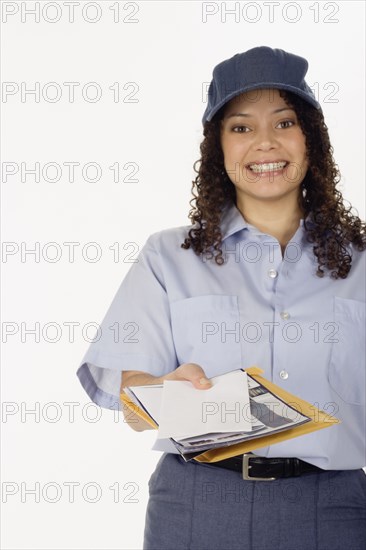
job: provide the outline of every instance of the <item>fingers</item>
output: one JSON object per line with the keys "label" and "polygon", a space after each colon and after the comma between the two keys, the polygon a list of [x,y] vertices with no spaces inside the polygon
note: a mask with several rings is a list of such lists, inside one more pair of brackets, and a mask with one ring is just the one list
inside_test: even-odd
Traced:
{"label": "fingers", "polygon": [[182,380],[188,380],[193,384],[195,388],[200,389],[207,389],[213,386],[212,385],[211,381],[207,378],[205,373],[201,366],[197,364],[191,363],[181,364],[172,374],[176,375],[171,379]]}

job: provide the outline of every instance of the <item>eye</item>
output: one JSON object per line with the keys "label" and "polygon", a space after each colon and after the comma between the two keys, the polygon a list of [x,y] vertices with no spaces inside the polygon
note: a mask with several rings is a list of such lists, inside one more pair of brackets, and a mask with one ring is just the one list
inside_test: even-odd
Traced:
{"label": "eye", "polygon": [[241,126],[234,126],[231,130],[237,133],[246,133],[248,132],[242,131],[244,129],[249,130],[249,128],[243,125],[239,125]]}
{"label": "eye", "polygon": [[[286,128],[290,127],[294,125],[295,125],[295,121],[290,120],[287,120],[280,122],[279,125],[287,125],[287,126],[284,127]],[[289,123],[291,125],[289,126],[288,126]]]}

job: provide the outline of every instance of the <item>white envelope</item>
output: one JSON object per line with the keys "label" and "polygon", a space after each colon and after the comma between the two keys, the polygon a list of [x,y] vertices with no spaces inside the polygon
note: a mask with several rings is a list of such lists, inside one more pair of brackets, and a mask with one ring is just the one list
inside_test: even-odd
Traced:
{"label": "white envelope", "polygon": [[178,381],[164,380],[161,405],[159,413],[159,420],[158,439],[171,437],[177,439],[218,432],[252,432],[247,375],[241,370],[236,370],[210,379],[212,383],[212,387],[208,389],[197,389],[188,381]]}

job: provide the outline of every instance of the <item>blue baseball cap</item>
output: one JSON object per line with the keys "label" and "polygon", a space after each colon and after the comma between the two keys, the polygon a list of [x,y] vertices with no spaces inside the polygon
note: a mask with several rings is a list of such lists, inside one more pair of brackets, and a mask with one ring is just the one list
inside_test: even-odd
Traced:
{"label": "blue baseball cap", "polygon": [[304,79],[308,69],[308,63],[306,59],[297,55],[287,52],[281,49],[275,49],[265,46],[259,46],[234,56],[220,63],[214,67],[212,80],[208,90],[208,102],[202,120],[203,126],[206,121],[210,121],[217,111],[226,103],[234,97],[248,91],[263,88],[271,88],[287,90],[296,94],[320,111],[321,107],[313,92]]}

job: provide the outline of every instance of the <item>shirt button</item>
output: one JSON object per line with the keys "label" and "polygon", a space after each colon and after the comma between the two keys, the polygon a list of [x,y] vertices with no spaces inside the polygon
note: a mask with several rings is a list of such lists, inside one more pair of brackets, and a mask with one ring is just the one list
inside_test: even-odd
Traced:
{"label": "shirt button", "polygon": [[286,380],[288,377],[289,376],[287,371],[286,370],[282,370],[279,374],[281,378],[281,379]]}
{"label": "shirt button", "polygon": [[268,276],[271,278],[276,278],[278,274],[276,270],[275,269],[272,269],[268,270]]}
{"label": "shirt button", "polygon": [[284,320],[286,320],[290,318],[290,314],[286,311],[284,311],[280,313],[280,317]]}

